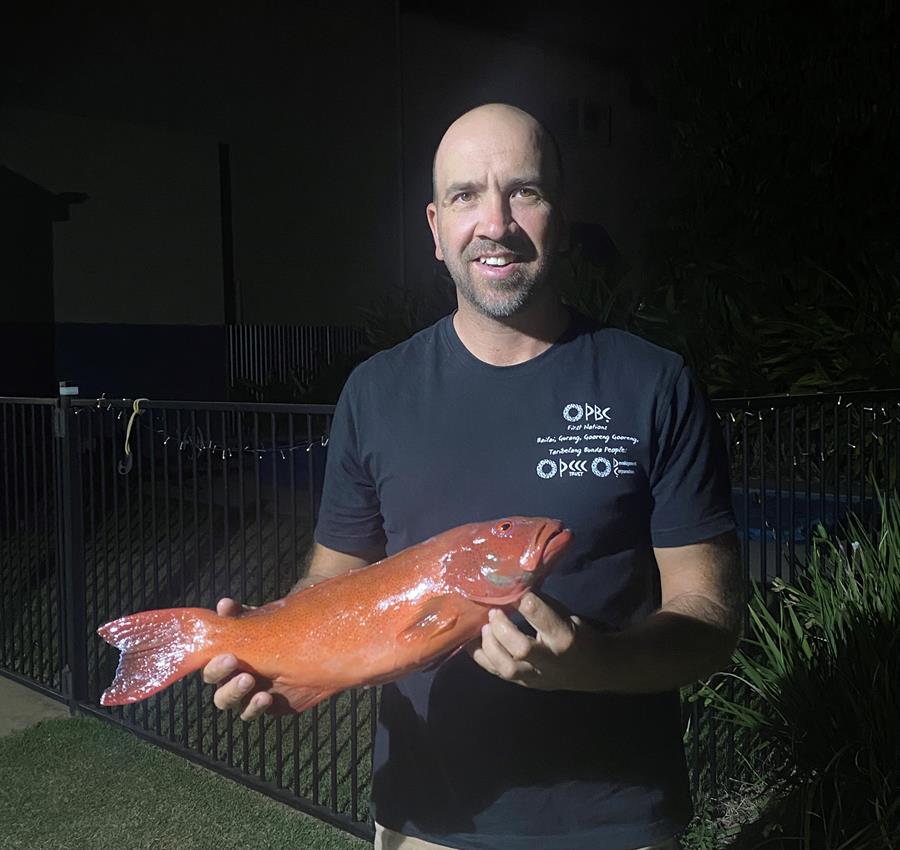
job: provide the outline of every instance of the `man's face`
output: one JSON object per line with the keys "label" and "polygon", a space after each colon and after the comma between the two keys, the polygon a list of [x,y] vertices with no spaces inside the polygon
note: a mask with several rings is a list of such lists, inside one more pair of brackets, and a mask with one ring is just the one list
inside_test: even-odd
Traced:
{"label": "man's face", "polygon": [[442,142],[435,161],[435,200],[426,208],[438,259],[444,261],[456,285],[459,295],[482,314],[496,318],[510,317],[525,308],[535,293],[547,284],[560,243],[563,223],[558,204],[558,178],[548,147],[543,144],[534,126],[516,115],[468,115],[449,129]]}

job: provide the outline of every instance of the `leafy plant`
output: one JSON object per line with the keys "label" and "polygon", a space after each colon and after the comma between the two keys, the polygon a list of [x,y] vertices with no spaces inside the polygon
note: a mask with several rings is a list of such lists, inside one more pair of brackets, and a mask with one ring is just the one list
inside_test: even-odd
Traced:
{"label": "leafy plant", "polygon": [[[773,796],[760,821],[745,834],[743,846],[758,846],[751,841],[824,850],[883,850],[900,845],[900,626],[900,501],[881,498],[880,526],[869,531],[854,516],[847,522],[848,544],[819,530],[810,565],[795,585],[774,581],[775,604],[768,602],[757,587],[749,607],[750,633],[734,656],[734,671],[714,677],[699,693],[721,720],[742,729],[746,762],[768,783]],[[724,685],[730,676],[740,685],[732,698]]]}
{"label": "leafy plant", "polygon": [[693,266],[663,273],[644,262],[623,262],[600,267],[583,257],[577,248],[562,262],[561,287],[565,301],[604,325],[623,328],[682,355],[714,397],[737,397],[787,393],[834,392],[893,387],[900,370],[900,262],[889,270],[861,260],[840,279],[809,260],[778,273],[713,264],[702,270]]}

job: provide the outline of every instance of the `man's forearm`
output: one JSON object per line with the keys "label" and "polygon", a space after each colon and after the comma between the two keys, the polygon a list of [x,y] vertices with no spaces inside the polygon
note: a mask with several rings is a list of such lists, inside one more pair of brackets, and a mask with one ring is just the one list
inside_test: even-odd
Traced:
{"label": "man's forearm", "polygon": [[673,690],[706,678],[726,666],[737,644],[740,626],[735,613],[713,610],[716,606],[704,599],[679,597],[638,624],[620,631],[599,635],[595,663],[590,671],[586,671],[585,690],[618,693],[649,693]]}
{"label": "man's forearm", "polygon": [[378,553],[355,555],[340,552],[314,543],[306,557],[302,568],[303,576],[291,589],[289,593],[292,594],[318,583],[336,577],[354,569],[358,569],[378,559]]}

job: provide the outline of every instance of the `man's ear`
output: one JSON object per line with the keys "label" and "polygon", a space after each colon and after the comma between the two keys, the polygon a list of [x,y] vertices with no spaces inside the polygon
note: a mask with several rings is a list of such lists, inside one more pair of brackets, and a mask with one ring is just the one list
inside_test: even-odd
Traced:
{"label": "man's ear", "polygon": [[435,258],[443,262],[444,258],[440,245],[438,233],[437,222],[437,208],[433,201],[426,206],[426,215],[433,238],[435,249]]}

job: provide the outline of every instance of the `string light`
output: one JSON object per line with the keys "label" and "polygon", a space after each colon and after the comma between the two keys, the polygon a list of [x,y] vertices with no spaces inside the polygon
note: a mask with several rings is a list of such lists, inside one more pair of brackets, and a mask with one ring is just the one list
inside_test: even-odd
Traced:
{"label": "string light", "polygon": [[[187,429],[173,434],[162,428],[153,427],[155,411],[149,410],[151,423],[137,425],[146,432],[162,438],[162,445],[167,446],[172,439],[178,441],[178,448],[182,453],[187,447],[202,452],[220,454],[223,461],[239,454],[253,454],[260,463],[266,455],[278,453],[283,461],[288,460],[288,454],[301,450],[309,454],[314,448],[326,448],[329,440],[328,434],[289,445],[276,445],[269,447],[253,447],[248,444],[243,444],[238,447],[218,444],[213,439],[208,439],[199,425],[193,424]],[[133,459],[130,448],[130,433],[136,417],[148,411],[140,407],[141,403],[149,401],[149,399],[138,399],[133,402],[133,411],[130,418],[125,439],[125,460],[119,463],[119,472],[126,475],[131,470]],[[75,414],[92,410],[106,413],[113,409],[112,403],[103,393],[92,407],[76,408]],[[121,410],[116,417],[116,421],[121,420],[125,412]]]}

